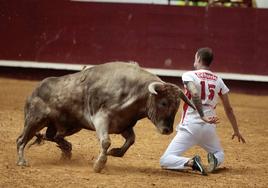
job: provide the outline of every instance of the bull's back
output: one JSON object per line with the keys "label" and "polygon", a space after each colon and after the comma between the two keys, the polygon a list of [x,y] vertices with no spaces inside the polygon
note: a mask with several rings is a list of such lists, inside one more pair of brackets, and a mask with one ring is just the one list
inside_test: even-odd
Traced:
{"label": "bull's back", "polygon": [[138,91],[142,92],[142,89],[150,83],[154,81],[160,81],[160,78],[150,73],[142,68],[138,65],[133,63],[117,62],[112,62],[95,66],[77,73],[67,75],[59,77],[49,77],[43,80],[36,88],[33,92],[29,98],[38,97],[47,103],[54,103],[55,101],[51,99],[57,99],[62,102],[66,102],[69,100],[76,100],[75,98],[83,97],[84,93],[100,97],[104,97],[112,99],[127,95],[134,95]]}
{"label": "bull's back", "polygon": [[160,81],[160,78],[154,75],[143,69],[137,64],[120,62],[113,62],[111,63],[101,64],[86,70],[83,74],[87,75],[86,76],[86,81],[85,81],[91,96],[97,96],[104,99],[100,99],[100,103],[105,103],[106,100],[110,103],[117,103],[121,100],[126,100],[133,96],[145,95],[148,91],[147,87],[151,82],[156,81]]}
{"label": "bull's back", "polygon": [[160,81],[160,78],[153,74],[145,70],[138,65],[138,64],[122,62],[109,62],[111,63],[107,63],[99,65],[98,65],[89,69],[88,69],[86,74],[89,82],[93,84],[95,84],[99,81],[99,85],[104,86],[111,88],[118,89],[124,87],[128,87],[131,85],[132,88],[137,86],[138,87],[145,84],[149,83],[153,81]]}

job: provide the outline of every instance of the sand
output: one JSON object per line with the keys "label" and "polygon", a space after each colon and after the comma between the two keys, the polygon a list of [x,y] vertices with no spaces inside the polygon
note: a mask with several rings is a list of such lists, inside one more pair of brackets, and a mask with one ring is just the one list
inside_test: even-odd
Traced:
{"label": "sand", "polygon": [[[29,188],[34,187],[94,187],[98,188],[105,187],[177,187],[268,187],[268,110],[267,106],[268,102],[268,96],[249,95],[238,93],[230,93],[230,99],[232,104],[242,133],[247,142],[243,144],[231,139],[232,132],[232,128],[225,115],[221,104],[218,105],[217,112],[221,122],[218,126],[217,131],[225,152],[225,161],[219,169],[214,173],[207,176],[201,176],[199,173],[188,170],[178,172],[165,170],[161,169],[159,165],[159,159],[162,154],[169,143],[176,133],[166,136],[159,134],[153,124],[147,119],[140,120],[135,127],[136,138],[136,142],[127,152],[123,158],[108,157],[108,161],[104,169],[101,173],[94,173],[92,166],[99,152],[99,144],[97,140],[95,132],[83,130],[78,133],[67,138],[73,145],[73,155],[71,160],[67,161],[60,160],[61,153],[54,143],[46,142],[40,146],[34,146],[26,150],[25,154],[30,166],[28,167],[20,167],[16,165],[17,158],[16,149],[16,140],[23,128],[23,108],[26,96],[30,94],[38,82],[3,78],[0,78],[0,187],[6,188],[11,187],[25,187]],[[185,156],[193,156],[198,153],[202,158],[205,165],[207,164],[206,159],[206,152],[198,147],[194,147],[185,153]],[[111,135],[112,147],[118,147],[122,145],[124,141],[120,135]],[[179,122],[181,114],[181,107],[175,119],[175,125]]]}

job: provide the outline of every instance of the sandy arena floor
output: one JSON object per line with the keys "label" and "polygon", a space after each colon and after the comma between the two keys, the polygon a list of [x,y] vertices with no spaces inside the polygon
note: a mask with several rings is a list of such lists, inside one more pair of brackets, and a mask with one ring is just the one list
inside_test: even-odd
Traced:
{"label": "sandy arena floor", "polygon": [[[47,142],[40,146],[34,146],[28,150],[26,148],[26,158],[30,164],[30,167],[20,167],[16,166],[17,156],[15,142],[23,127],[23,107],[26,96],[29,95],[37,83],[36,81],[28,81],[0,78],[0,187],[6,188],[21,187],[33,188],[40,187],[99,187],[135,187],[170,187],[261,187],[268,187],[268,110],[267,106],[268,102],[268,96],[258,96],[239,94],[231,94],[230,98],[240,126],[240,130],[247,142],[246,144],[237,143],[237,140],[231,140],[232,130],[224,114],[222,105],[218,105],[217,111],[221,122],[218,126],[218,133],[225,151],[225,162],[217,172],[206,177],[200,175],[190,170],[179,172],[162,170],[159,165],[159,158],[173,137],[175,132],[171,135],[167,136],[160,135],[156,130],[150,121],[146,119],[139,121],[135,127],[136,137],[136,143],[131,147],[123,158],[117,158],[109,157],[105,168],[99,175],[93,172],[92,165],[98,154],[99,146],[94,132],[84,130],[74,135],[67,138],[73,145],[73,158],[69,161],[60,161],[60,150],[52,143]],[[192,156],[196,153],[200,154],[206,165],[206,153],[197,146],[184,154],[188,156]],[[118,135],[111,135],[112,146],[121,146],[123,139]],[[179,112],[176,119],[176,125],[181,117]]]}

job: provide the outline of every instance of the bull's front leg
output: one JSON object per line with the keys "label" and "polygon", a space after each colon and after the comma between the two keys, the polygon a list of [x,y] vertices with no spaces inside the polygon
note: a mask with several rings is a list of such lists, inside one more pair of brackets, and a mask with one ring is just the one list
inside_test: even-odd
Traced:
{"label": "bull's front leg", "polygon": [[107,118],[103,118],[103,116],[95,118],[95,121],[93,122],[100,142],[101,150],[101,151],[97,159],[94,164],[93,168],[95,172],[99,173],[104,167],[106,163],[107,159],[107,151],[111,144],[110,138],[108,132],[108,122]]}
{"label": "bull's front leg", "polygon": [[135,134],[133,129],[132,127],[128,129],[121,134],[121,135],[126,139],[125,142],[121,148],[111,148],[113,149],[109,150],[108,155],[111,155],[117,157],[123,157],[125,153],[129,148],[130,146],[134,144],[135,140]]}

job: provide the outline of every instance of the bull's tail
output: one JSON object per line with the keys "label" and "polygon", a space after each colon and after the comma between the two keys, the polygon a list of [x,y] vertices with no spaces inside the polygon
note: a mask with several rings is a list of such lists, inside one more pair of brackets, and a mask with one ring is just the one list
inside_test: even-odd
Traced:
{"label": "bull's tail", "polygon": [[35,134],[36,139],[31,143],[29,144],[27,148],[29,149],[30,147],[37,144],[38,145],[42,145],[43,144],[45,139],[45,135],[38,132],[38,133]]}

